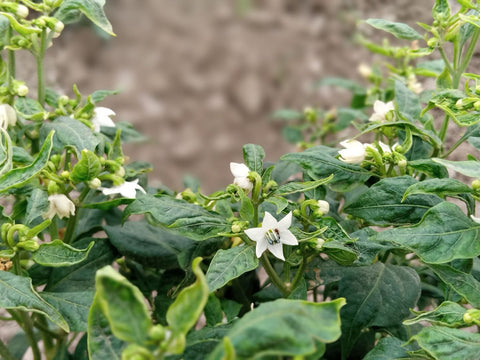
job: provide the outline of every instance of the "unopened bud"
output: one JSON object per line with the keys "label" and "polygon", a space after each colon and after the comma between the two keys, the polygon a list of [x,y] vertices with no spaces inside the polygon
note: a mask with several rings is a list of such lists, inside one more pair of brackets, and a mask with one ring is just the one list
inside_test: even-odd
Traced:
{"label": "unopened bud", "polygon": [[90,189],[96,189],[100,187],[101,185],[101,180],[98,178],[94,178],[88,182],[88,185]]}
{"label": "unopened bud", "polygon": [[475,180],[471,183],[472,189],[477,190],[479,190],[480,188],[480,179],[477,179]]}
{"label": "unopened bud", "polygon": [[152,327],[149,332],[149,336],[152,340],[157,341],[162,341],[165,337],[166,333],[165,328],[161,325],[159,324]]}
{"label": "unopened bud", "polygon": [[242,230],[242,226],[239,224],[233,224],[231,227],[231,231],[234,233],[238,233]]}
{"label": "unopened bud", "polygon": [[21,4],[17,4],[16,15],[21,18],[25,18],[27,17],[29,13],[29,9],[25,6]]}
{"label": "unopened bud", "polygon": [[321,250],[322,249],[325,242],[325,240],[320,238],[317,238],[316,242],[315,247],[317,250]]}
{"label": "unopened bud", "polygon": [[305,118],[307,121],[312,123],[316,122],[316,111],[311,107],[306,107],[304,110],[304,114]]}
{"label": "unopened bud", "polygon": [[407,160],[405,159],[403,159],[398,162],[398,166],[401,168],[406,168],[407,164]]}
{"label": "unopened bud", "polygon": [[432,48],[437,46],[438,43],[438,39],[436,38],[430,38],[427,42],[428,47]]}
{"label": "unopened bud", "polygon": [[118,170],[115,172],[115,176],[116,175],[123,178],[125,175],[125,171],[124,167],[120,166]]}
{"label": "unopened bud", "polygon": [[243,243],[243,240],[239,237],[232,237],[231,240],[232,244],[231,247],[235,247],[238,246]]}
{"label": "unopened bud", "polygon": [[318,203],[318,208],[316,212],[316,214],[321,215],[323,215],[329,212],[330,208],[329,204],[327,201],[323,200],[318,200],[317,205]]}
{"label": "unopened bud", "polygon": [[455,107],[458,109],[462,109],[463,107],[463,99],[458,99],[455,105]]}
{"label": "unopened bud", "polygon": [[17,243],[17,247],[22,248],[28,251],[33,252],[37,251],[38,250],[40,246],[36,240],[32,239],[29,240],[21,241]]}
{"label": "unopened bud", "polygon": [[66,170],[65,170],[59,175],[64,179],[69,179],[70,175],[70,172]]}
{"label": "unopened bud", "polygon": [[29,88],[25,85],[22,85],[18,86],[17,90],[17,94],[22,97],[26,96],[28,94],[29,90]]}

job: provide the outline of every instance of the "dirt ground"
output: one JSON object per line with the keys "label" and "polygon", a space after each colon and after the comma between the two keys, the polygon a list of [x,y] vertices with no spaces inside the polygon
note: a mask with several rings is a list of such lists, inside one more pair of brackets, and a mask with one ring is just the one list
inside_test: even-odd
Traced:
{"label": "dirt ground", "polygon": [[267,160],[277,161],[282,154],[296,150],[281,137],[282,123],[272,121],[271,114],[281,108],[302,109],[307,106],[328,108],[345,103],[347,94],[313,86],[315,82],[325,76],[336,76],[358,79],[357,67],[360,62],[369,60],[369,54],[352,40],[357,21],[371,17],[381,17],[414,25],[411,19],[428,21],[433,1],[398,0],[394,1],[366,0],[262,0],[144,0],[140,2],[128,0],[109,0],[105,9],[118,37],[113,38],[101,37],[90,27],[76,27],[66,30],[47,54],[48,84],[56,84],[59,90],[71,95],[71,85],[75,82],[84,94],[99,89],[120,89],[121,93],[105,101],[104,105],[112,108],[117,114],[116,119],[129,121],[148,138],[148,142],[127,146],[127,152],[131,159],[147,161],[155,166],[150,178],[177,190],[182,189],[182,175],[189,174],[200,179],[203,191],[212,191],[228,185],[232,179],[229,169],[229,161],[242,162],[242,144],[257,143],[265,147]]}

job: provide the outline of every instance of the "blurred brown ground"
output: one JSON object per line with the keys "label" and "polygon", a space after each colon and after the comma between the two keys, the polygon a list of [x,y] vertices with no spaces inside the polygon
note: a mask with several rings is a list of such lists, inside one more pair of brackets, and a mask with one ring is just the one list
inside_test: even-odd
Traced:
{"label": "blurred brown ground", "polygon": [[121,93],[105,101],[103,105],[112,108],[117,114],[116,119],[129,121],[150,140],[146,143],[131,145],[126,148],[131,160],[149,161],[155,167],[149,178],[177,190],[182,190],[182,175],[189,174],[200,179],[203,191],[212,191],[226,186],[233,180],[229,170],[229,161],[241,162],[243,143],[256,143],[265,147],[267,160],[277,161],[282,154],[296,150],[281,137],[282,124],[271,119],[272,112],[281,108],[302,109],[307,106],[329,108],[346,103],[348,94],[328,88],[316,88],[313,83],[325,76],[337,76],[360,80],[357,70],[358,64],[371,58],[367,51],[352,41],[357,20],[380,17],[415,25],[414,21],[429,21],[433,1],[398,0],[394,1],[366,0],[278,0],[250,1],[251,8],[240,10],[241,5],[249,4],[249,0],[108,0],[105,10],[118,37],[102,38],[90,27],[70,27],[56,40],[47,57],[48,83],[71,95],[71,85],[76,83],[84,95],[98,89],[120,89]]}

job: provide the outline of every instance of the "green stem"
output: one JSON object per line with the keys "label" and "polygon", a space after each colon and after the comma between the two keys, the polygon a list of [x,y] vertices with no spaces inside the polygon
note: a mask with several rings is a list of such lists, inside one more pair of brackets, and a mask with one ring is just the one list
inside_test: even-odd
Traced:
{"label": "green stem", "polygon": [[33,359],[36,360],[41,360],[41,354],[38,345],[37,341],[35,340],[35,336],[33,330],[33,325],[30,317],[28,313],[24,312],[20,312],[23,319],[23,322],[22,327],[24,331],[28,341],[32,349],[33,355]]}
{"label": "green stem", "polygon": [[41,330],[41,333],[44,346],[44,352],[48,360],[53,359],[56,353],[54,344],[53,339],[54,338],[48,328],[47,322],[45,316],[40,315],[38,318],[37,323],[37,328]]}
{"label": "green stem", "polygon": [[72,244],[70,243],[74,240],[73,238],[78,221],[78,213],[81,209],[81,205],[83,201],[87,195],[89,193],[90,189],[87,185],[82,191],[78,199],[78,205],[77,203],[75,214],[73,215],[69,218],[66,230],[63,241],[67,244]]}
{"label": "green stem", "polygon": [[306,258],[303,258],[300,266],[295,275],[294,279],[292,283],[291,288],[293,290],[298,286],[302,278],[306,268],[308,262]]}
{"label": "green stem", "polygon": [[260,259],[261,262],[270,279],[271,282],[280,290],[285,297],[287,297],[290,293],[289,289],[287,287],[283,281],[282,281],[278,275],[270,262],[266,253],[263,253]]}
{"label": "green stem", "polygon": [[441,128],[439,133],[439,137],[442,141],[443,142],[445,138],[447,131],[450,117],[448,116],[450,115],[445,114],[444,119],[442,123]]}
{"label": "green stem", "polygon": [[[7,82],[7,86],[9,90],[11,86],[12,82],[16,75],[15,53],[14,51],[9,49],[8,52],[8,67]],[[10,43],[10,39],[12,35],[12,28],[9,26],[7,31],[8,43]]]}
{"label": "green stem", "polygon": [[464,58],[463,58],[459,68],[457,69],[459,73],[458,76],[458,83],[454,84],[454,88],[458,88],[460,78],[461,74],[465,71],[472,57],[477,43],[480,36],[480,29],[476,27],[475,28],[473,34],[466,52]]}
{"label": "green stem", "polygon": [[444,62],[444,63],[452,77],[453,77],[455,72],[452,66],[447,57],[443,48],[444,47],[439,47],[439,51]]}
{"label": "green stem", "polygon": [[35,55],[36,59],[37,70],[38,102],[43,106],[45,102],[45,83],[44,60],[44,56],[46,48],[46,29],[43,29],[40,35],[40,45],[38,51]]}
{"label": "green stem", "polygon": [[0,340],[0,358],[6,360],[16,360],[10,352],[8,348],[4,343],[4,342]]}

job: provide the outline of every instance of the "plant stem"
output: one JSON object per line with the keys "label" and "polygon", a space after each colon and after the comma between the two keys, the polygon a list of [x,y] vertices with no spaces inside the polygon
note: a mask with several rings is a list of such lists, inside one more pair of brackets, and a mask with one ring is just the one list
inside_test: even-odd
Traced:
{"label": "plant stem", "polygon": [[282,293],[285,297],[289,295],[290,293],[289,289],[287,287],[283,281],[282,281],[278,275],[270,262],[266,253],[263,253],[260,259],[261,262],[271,281]]}
{"label": "plant stem", "polygon": [[447,132],[450,116],[446,114],[445,115],[440,129],[439,136],[439,137],[442,141],[443,142],[445,138]]}
{"label": "plant stem", "polygon": [[466,52],[464,57],[461,62],[459,69],[457,69],[459,73],[458,76],[458,81],[456,85],[454,81],[454,88],[458,88],[460,78],[461,74],[465,71],[472,57],[477,43],[480,36],[480,29],[476,27],[475,28],[473,34]]}
{"label": "plant stem", "polygon": [[87,185],[82,191],[78,199],[78,202],[76,210],[74,215],[73,215],[69,218],[66,230],[63,241],[67,244],[71,244],[71,242],[75,239],[73,239],[75,231],[78,221],[78,212],[80,211],[81,205],[83,201],[87,195],[89,193],[90,189]]}
{"label": "plant stem", "polygon": [[43,29],[40,35],[40,44],[38,51],[35,55],[36,59],[37,71],[38,100],[39,103],[43,106],[45,102],[45,83],[44,60],[44,56],[46,48],[46,31],[47,30]]}
{"label": "plant stem", "polygon": [[300,281],[303,277],[302,277],[305,271],[308,262],[306,258],[302,258],[302,261],[300,266],[296,273],[293,281],[291,287],[292,291],[299,285]]}
{"label": "plant stem", "polygon": [[24,331],[28,341],[32,349],[33,355],[33,359],[36,360],[41,360],[41,354],[38,345],[37,340],[36,342],[35,337],[33,329],[33,324],[30,317],[28,313],[21,311],[20,310],[20,315],[23,321],[21,325]]}
{"label": "plant stem", "polygon": [[[8,53],[8,62],[7,83],[7,87],[10,91],[10,89],[12,83],[12,79],[14,79],[16,74],[16,72],[15,55],[14,50],[9,49],[7,53]],[[10,39],[12,35],[12,29],[9,25],[7,33],[8,40],[6,41],[10,42]]]}
{"label": "plant stem", "polygon": [[10,352],[8,348],[4,343],[4,342],[0,340],[0,355],[1,359],[8,360],[16,360]]}

